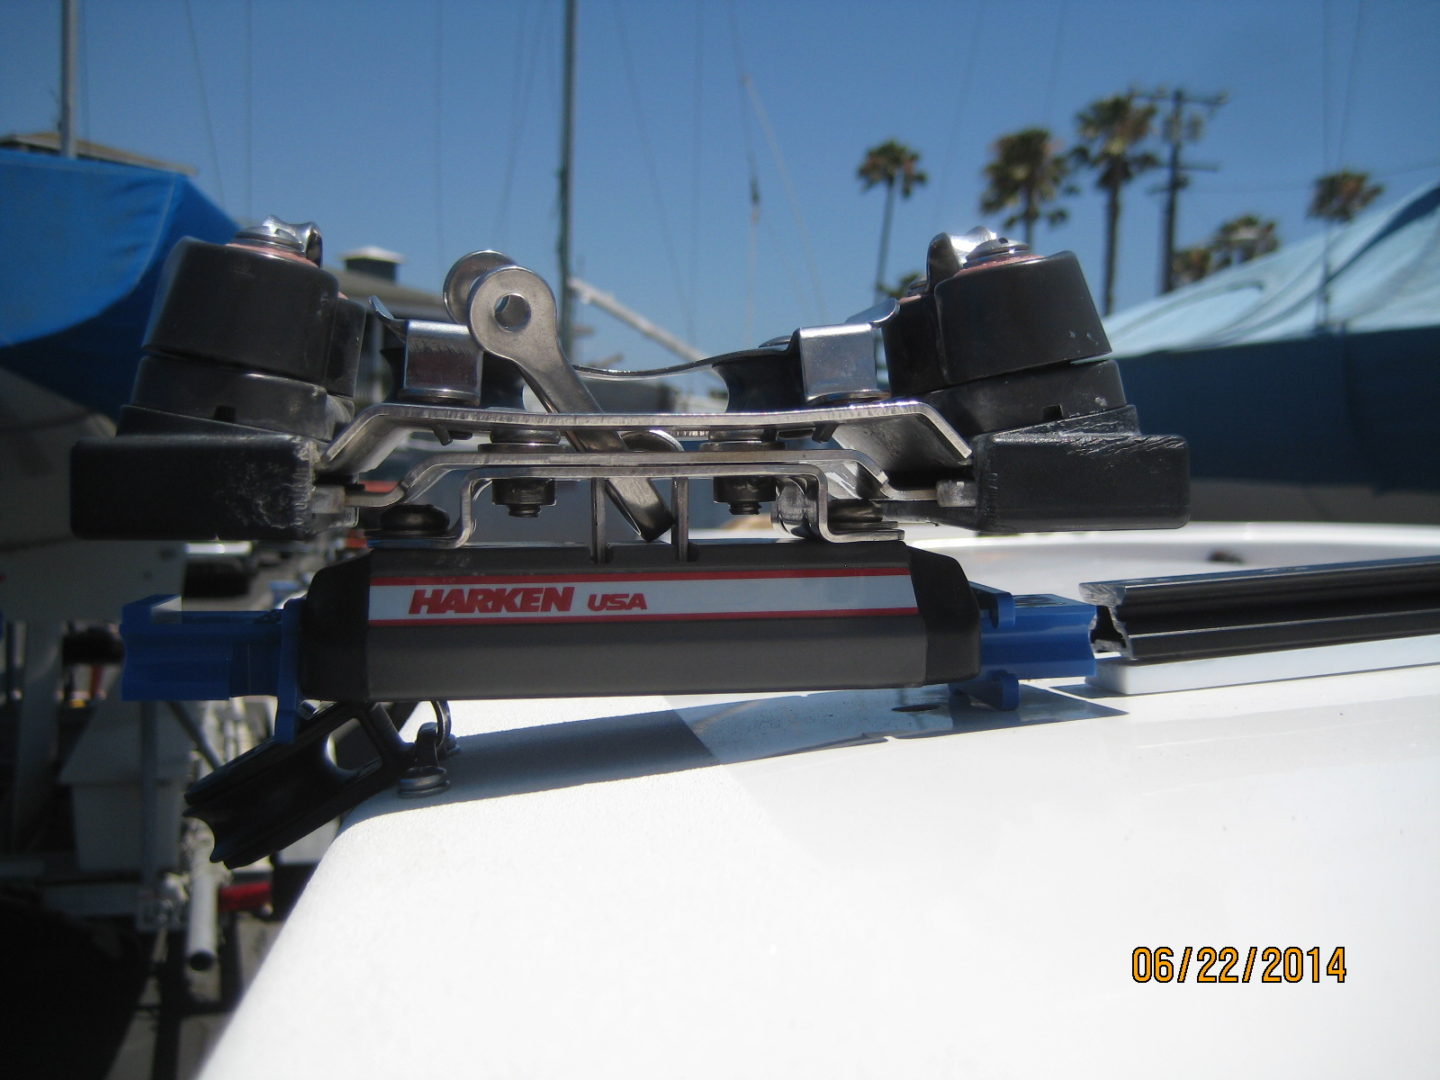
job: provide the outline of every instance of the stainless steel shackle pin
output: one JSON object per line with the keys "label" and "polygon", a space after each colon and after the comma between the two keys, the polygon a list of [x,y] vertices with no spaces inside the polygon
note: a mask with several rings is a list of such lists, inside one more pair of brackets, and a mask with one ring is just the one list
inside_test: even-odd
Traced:
{"label": "stainless steel shackle pin", "polygon": [[[458,261],[445,282],[445,298],[451,315],[467,325],[473,338],[484,351],[514,363],[534,393],[550,412],[599,414],[603,411],[559,347],[556,303],[550,288],[536,273],[512,263],[497,252],[477,252]],[[663,535],[674,524],[670,509],[648,478],[614,476],[607,481],[612,499],[646,541]],[[567,436],[579,449],[603,453],[625,453],[628,448],[618,433],[603,431],[575,431]],[[465,295],[462,308],[459,294],[463,288]]]}

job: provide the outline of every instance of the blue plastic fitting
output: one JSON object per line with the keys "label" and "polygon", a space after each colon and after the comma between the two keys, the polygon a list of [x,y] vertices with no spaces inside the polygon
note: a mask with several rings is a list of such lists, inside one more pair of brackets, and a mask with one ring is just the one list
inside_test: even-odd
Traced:
{"label": "blue plastic fitting", "polygon": [[981,671],[974,679],[951,684],[951,690],[963,693],[1004,712],[1019,707],[1019,682],[1024,679],[1088,676],[1095,671],[1095,659],[1089,636],[1097,614],[1095,606],[1049,594],[1012,595],[1004,591],[971,583],[971,588],[981,608]]}
{"label": "blue plastic fitting", "polygon": [[179,610],[179,597],[156,595],[124,606],[120,630],[126,651],[122,680],[122,698],[135,701],[192,701],[219,700],[248,695],[269,695],[278,698],[274,738],[284,743],[293,740],[299,696],[297,684],[299,618],[303,607],[299,599],[287,602],[282,609],[259,612],[196,612]]}

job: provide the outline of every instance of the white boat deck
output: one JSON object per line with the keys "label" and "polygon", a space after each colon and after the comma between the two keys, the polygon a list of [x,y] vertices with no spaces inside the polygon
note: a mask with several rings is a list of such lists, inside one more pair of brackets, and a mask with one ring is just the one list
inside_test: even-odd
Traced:
{"label": "white boat deck", "polygon": [[[1125,698],[1067,679],[1028,688],[1016,713],[951,702],[943,688],[758,697],[590,699],[457,703],[451,790],[425,801],[381,795],[354,813],[318,870],[204,1074],[210,1080],[329,1076],[661,1077],[1406,1076],[1433,1074],[1440,1040],[1432,1014],[1440,989],[1440,654],[1434,665]],[[921,541],[959,556],[971,579],[1018,592],[1075,593],[1078,581],[1223,569],[1234,560],[1253,566],[1440,553],[1440,529],[1225,525],[1158,534]],[[1237,947],[1242,975],[1249,946],[1320,950],[1320,979],[1265,984],[1262,957],[1246,983],[1203,985],[1193,957],[1183,983],[1133,980],[1133,949],[1171,947]],[[1345,948],[1344,983],[1323,972],[1336,947]]]}

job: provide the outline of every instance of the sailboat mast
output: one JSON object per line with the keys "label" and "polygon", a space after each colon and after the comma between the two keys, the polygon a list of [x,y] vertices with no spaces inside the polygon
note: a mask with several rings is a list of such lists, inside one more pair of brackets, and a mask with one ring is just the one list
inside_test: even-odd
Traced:
{"label": "sailboat mast", "polygon": [[61,66],[62,78],[60,112],[58,125],[61,156],[67,158],[77,157],[74,117],[78,63],[78,0],[62,0],[62,33]]}
{"label": "sailboat mast", "polygon": [[560,219],[558,249],[560,275],[559,318],[559,337],[561,346],[567,358],[574,359],[573,340],[573,295],[569,283],[571,276],[570,242],[572,165],[574,140],[574,87],[576,20],[576,0],[565,0],[565,9],[561,154],[559,174],[559,211]]}

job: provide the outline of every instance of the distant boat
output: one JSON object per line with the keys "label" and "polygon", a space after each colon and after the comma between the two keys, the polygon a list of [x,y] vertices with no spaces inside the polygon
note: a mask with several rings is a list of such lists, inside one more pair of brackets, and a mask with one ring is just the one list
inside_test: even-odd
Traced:
{"label": "distant boat", "polygon": [[1267,519],[1304,518],[1440,522],[1440,363],[1440,183],[1431,183],[1396,205],[1371,211],[1340,229],[1222,272],[1114,316],[1106,324],[1130,399],[1153,429],[1180,433],[1190,441],[1196,519]]}
{"label": "distant boat", "polygon": [[223,244],[233,236],[237,225],[182,174],[141,165],[58,157],[48,153],[0,149],[0,249],[6,261],[6,287],[0,289],[0,367],[113,418],[128,400],[161,267],[174,244],[184,235]]}

